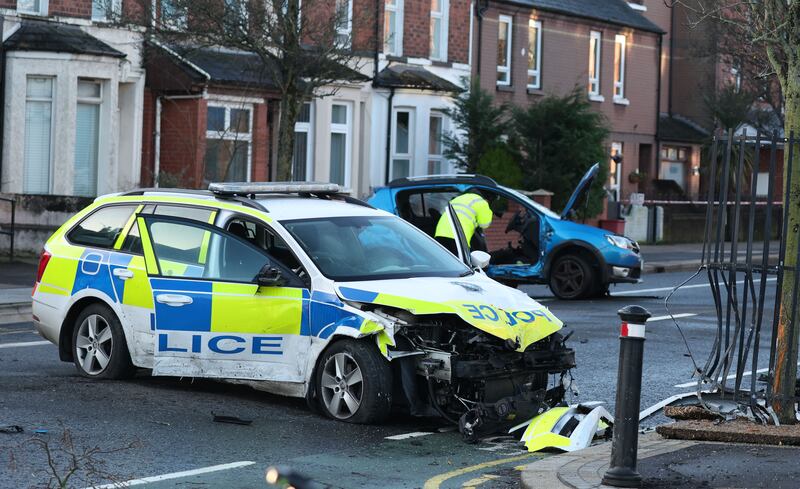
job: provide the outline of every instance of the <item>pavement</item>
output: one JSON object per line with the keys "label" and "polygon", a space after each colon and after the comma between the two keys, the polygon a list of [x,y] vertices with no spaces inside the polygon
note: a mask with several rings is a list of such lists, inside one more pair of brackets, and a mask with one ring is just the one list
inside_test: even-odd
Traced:
{"label": "pavement", "polygon": [[32,262],[24,261],[0,261],[0,324],[11,323],[30,320],[31,311],[31,293],[36,274],[37,264]]}
{"label": "pavement", "polygon": [[[703,255],[703,243],[687,243],[685,244],[641,244],[641,253],[645,262],[644,273],[661,273],[683,271],[696,271],[701,264]],[[753,245],[753,256],[760,258],[764,244],[756,241]],[[744,258],[747,252],[746,243],[739,243],[737,253],[740,257]],[[776,258],[778,251],[776,242],[772,242],[770,246],[770,258]],[[731,243],[727,242],[725,246],[726,251],[731,249]]]}
{"label": "pavement", "polygon": [[[794,447],[716,443],[665,439],[655,433],[651,432],[640,436],[637,469],[642,477],[642,488],[665,488],[680,487],[685,489],[736,488],[746,488],[797,489],[800,478],[800,466],[796,463],[800,455],[800,448]],[[602,484],[602,478],[609,465],[612,443],[606,442],[579,451],[552,456],[528,465],[522,470],[522,487],[533,489],[589,489],[610,487]]]}

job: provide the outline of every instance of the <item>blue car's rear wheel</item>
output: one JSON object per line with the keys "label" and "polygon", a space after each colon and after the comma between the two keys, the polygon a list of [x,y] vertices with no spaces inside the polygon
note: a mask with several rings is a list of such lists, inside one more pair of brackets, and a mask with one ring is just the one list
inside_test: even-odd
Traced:
{"label": "blue car's rear wheel", "polygon": [[595,279],[593,276],[591,265],[582,256],[575,254],[569,254],[558,257],[551,267],[549,283],[550,288],[554,295],[560,299],[570,300],[584,298],[591,294],[594,288]]}

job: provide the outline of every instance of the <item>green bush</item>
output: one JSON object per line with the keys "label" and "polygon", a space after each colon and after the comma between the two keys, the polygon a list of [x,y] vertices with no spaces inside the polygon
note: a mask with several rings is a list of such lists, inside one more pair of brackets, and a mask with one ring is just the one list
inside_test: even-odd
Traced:
{"label": "green bush", "polygon": [[609,154],[607,147],[609,132],[605,117],[591,107],[585,92],[577,86],[569,94],[562,96],[548,95],[526,108],[514,108],[512,114],[514,131],[512,146],[519,149],[525,189],[543,188],[554,193],[552,206],[554,210],[562,210],[582,175],[596,162],[601,163],[599,172],[592,187],[585,215],[592,216],[601,213],[605,192],[603,188],[607,179]]}
{"label": "green bush", "polygon": [[521,188],[523,181],[523,174],[517,158],[504,143],[494,147],[487,151],[480,160],[477,167],[477,173],[483,175],[489,176],[502,185],[513,188]]}

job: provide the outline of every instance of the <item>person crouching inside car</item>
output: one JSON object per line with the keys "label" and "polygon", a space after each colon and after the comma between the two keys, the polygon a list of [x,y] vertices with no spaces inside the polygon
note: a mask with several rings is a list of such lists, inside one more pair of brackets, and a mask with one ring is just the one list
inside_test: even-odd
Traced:
{"label": "person crouching inside car", "polygon": [[[485,240],[481,231],[488,228],[492,224],[493,213],[489,202],[498,198],[497,194],[474,187],[472,187],[460,195],[450,200],[449,204],[453,207],[471,250],[488,251]],[[443,212],[438,222],[435,232],[435,239],[455,255],[458,255],[454,230],[450,224],[447,212]]]}

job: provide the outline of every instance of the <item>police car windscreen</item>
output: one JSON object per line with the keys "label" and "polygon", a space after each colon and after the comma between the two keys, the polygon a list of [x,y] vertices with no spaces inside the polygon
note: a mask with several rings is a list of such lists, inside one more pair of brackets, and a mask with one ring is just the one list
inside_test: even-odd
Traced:
{"label": "police car windscreen", "polygon": [[355,280],[371,280],[434,276],[453,277],[469,275],[473,272],[457,258],[417,228],[399,218],[386,216],[351,216],[285,221],[281,222],[301,245],[323,274],[329,278],[340,281]]}

